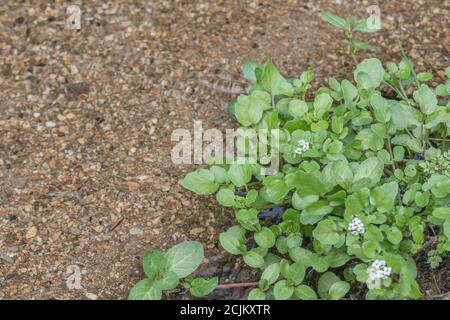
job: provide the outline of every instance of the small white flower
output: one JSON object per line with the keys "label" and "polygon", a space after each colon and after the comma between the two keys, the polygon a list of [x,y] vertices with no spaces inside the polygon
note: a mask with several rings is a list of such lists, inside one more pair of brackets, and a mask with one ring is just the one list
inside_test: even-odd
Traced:
{"label": "small white flower", "polygon": [[359,218],[356,217],[352,219],[352,220],[348,225],[348,231],[352,234],[356,236],[361,235],[365,233],[365,227],[363,223]]}
{"label": "small white flower", "polygon": [[300,148],[296,148],[295,151],[295,152],[297,155],[301,155],[303,152],[302,148],[298,147]]}
{"label": "small white flower", "polygon": [[309,149],[309,142],[306,141],[302,139],[298,141],[298,146],[302,148],[304,152],[305,151],[308,151]]}
{"label": "small white flower", "polygon": [[369,277],[371,281],[383,280],[390,277],[392,270],[391,268],[387,266],[386,261],[376,259],[372,264],[367,270]]}
{"label": "small white flower", "polygon": [[304,152],[308,151],[310,147],[310,143],[302,139],[300,140],[299,140],[297,144],[298,148],[295,149],[295,153],[298,155],[300,155]]}

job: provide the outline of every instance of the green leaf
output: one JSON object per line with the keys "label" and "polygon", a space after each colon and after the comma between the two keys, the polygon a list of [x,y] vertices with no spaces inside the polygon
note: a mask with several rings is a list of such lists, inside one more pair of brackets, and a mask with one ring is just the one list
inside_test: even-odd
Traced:
{"label": "green leaf", "polygon": [[243,95],[239,96],[235,105],[235,115],[238,121],[244,126],[249,126],[258,123],[261,119],[264,111],[271,109],[271,99],[270,95],[266,92],[259,90],[255,90],[249,95]]}
{"label": "green leaf", "polygon": [[218,277],[214,277],[210,279],[198,278],[194,279],[191,283],[190,292],[194,297],[203,297],[207,295],[213,291],[218,284]]}
{"label": "green leaf", "polygon": [[256,249],[253,249],[244,254],[243,258],[245,263],[249,266],[253,268],[259,268],[263,267],[264,263],[264,257],[258,252],[254,250]]}
{"label": "green leaf", "polygon": [[384,139],[378,135],[371,129],[373,128],[367,128],[360,131],[355,138],[355,140],[357,140],[361,141],[361,145],[363,150],[365,150],[369,149],[373,151],[377,151],[382,149],[384,145]]}
{"label": "green leaf", "polygon": [[397,77],[402,80],[407,80],[409,77],[410,79],[411,71],[411,65],[410,61],[406,58],[403,58],[399,64],[399,70],[396,74]]}
{"label": "green leaf", "polygon": [[434,91],[429,88],[426,84],[422,84],[419,89],[413,93],[414,100],[419,104],[421,111],[427,115],[431,114],[432,113],[436,110],[438,101]]}
{"label": "green leaf", "polygon": [[274,296],[276,300],[288,300],[293,295],[294,291],[294,287],[288,285],[287,281],[286,280],[282,280],[277,282],[274,286]]}
{"label": "green leaf", "polygon": [[226,170],[222,167],[217,166],[213,165],[214,166],[211,166],[209,171],[214,175],[214,179],[216,183],[222,184],[224,183],[228,183],[229,181]]}
{"label": "green leaf", "polygon": [[405,148],[401,146],[395,146],[393,149],[394,158],[396,161],[400,161],[404,159],[405,153]]}
{"label": "green leaf", "polygon": [[322,12],[321,15],[322,19],[326,22],[338,28],[343,29],[347,29],[350,27],[349,26],[346,20],[330,12]]}
{"label": "green leaf", "polygon": [[269,265],[264,271],[261,276],[261,279],[267,281],[267,286],[269,286],[276,282],[280,274],[280,267],[279,263],[274,263],[270,265]]}
{"label": "green leaf", "polygon": [[333,100],[329,94],[325,93],[321,93],[316,96],[313,104],[314,110],[314,116],[316,120],[320,120],[330,109],[332,105]]}
{"label": "green leaf", "polygon": [[270,229],[266,227],[262,227],[260,231],[256,232],[254,235],[255,242],[261,247],[266,248],[270,248],[274,246],[275,245],[275,241],[276,239],[274,234]]}
{"label": "green leaf", "polygon": [[419,121],[420,117],[414,109],[408,105],[401,103],[390,101],[392,112],[391,120],[395,127],[399,130],[403,130],[412,126],[420,126],[421,124]]}
{"label": "green leaf", "polygon": [[353,100],[357,97],[358,93],[358,91],[356,87],[349,81],[345,79],[343,80],[342,80],[341,84],[344,100],[347,105],[352,105],[354,104]]}
{"label": "green leaf", "polygon": [[250,291],[248,295],[248,300],[265,300],[266,296],[265,297],[265,292],[258,288],[255,288]]}
{"label": "green leaf", "polygon": [[314,174],[298,171],[295,173],[286,175],[285,179],[286,185],[290,188],[296,188],[299,194],[306,196],[307,195],[324,195],[326,191],[326,186],[322,180]]}
{"label": "green leaf", "polygon": [[219,241],[221,245],[225,250],[231,254],[236,255],[238,255],[242,253],[240,248],[241,244],[239,240],[236,236],[229,232],[224,232],[219,235]]}
{"label": "green leaf", "polygon": [[422,72],[417,74],[417,78],[418,80],[423,82],[431,80],[433,77],[432,73],[430,72]]}
{"label": "green leaf", "polygon": [[129,300],[160,300],[162,296],[162,290],[153,286],[153,281],[149,279],[145,279],[140,281],[135,285],[133,286],[128,297]]}
{"label": "green leaf", "polygon": [[161,279],[155,280],[154,281],[154,287],[158,288],[161,290],[167,290],[174,289],[178,284],[180,279],[176,273],[171,271],[165,272]]}
{"label": "green leaf", "polygon": [[310,287],[306,285],[299,285],[299,286],[295,288],[295,294],[299,299],[304,300],[315,300],[317,299],[317,295],[314,290]]}
{"label": "green leaf", "polygon": [[301,222],[304,224],[314,224],[321,220],[323,217],[327,215],[333,211],[333,207],[329,206],[327,202],[323,200],[322,200],[315,202],[302,211],[301,216]]}
{"label": "green leaf", "polygon": [[435,207],[432,213],[433,216],[439,219],[442,219],[450,221],[450,208],[448,207],[437,207],[436,209]]}
{"label": "green leaf", "polygon": [[266,192],[269,197],[271,201],[275,203],[280,201],[288,194],[289,190],[289,189],[285,183],[284,178],[285,177],[273,176],[268,176],[268,177],[264,179],[263,184],[266,188]]}
{"label": "green leaf", "polygon": [[385,73],[385,71],[379,59],[375,58],[369,58],[371,59],[366,59],[359,63],[356,68],[354,72],[354,77],[355,81],[358,81],[358,74],[364,73],[368,75],[370,79],[368,79],[370,87],[375,88],[379,86],[383,80]]}
{"label": "green leaf", "polygon": [[290,265],[286,272],[285,276],[287,280],[295,285],[299,285],[304,279],[305,275],[305,267],[303,263],[301,262],[294,262],[294,263]]}
{"label": "green leaf", "polygon": [[356,169],[353,180],[354,184],[355,183],[367,177],[370,181],[370,185],[368,187],[372,186],[376,184],[380,181],[381,177],[383,174],[384,164],[380,159],[375,157],[370,157],[372,158],[368,158],[361,163],[359,165]]}
{"label": "green leaf", "polygon": [[252,84],[256,84],[258,80],[257,70],[259,69],[260,72],[262,72],[262,65],[259,64],[255,62],[246,60],[243,64],[242,69],[242,70],[244,77],[245,78],[251,82]]}
{"label": "green leaf", "polygon": [[308,112],[308,106],[306,102],[298,99],[293,99],[289,104],[289,110],[290,114],[296,118],[300,118]]}
{"label": "green leaf", "polygon": [[390,182],[375,188],[371,191],[370,198],[370,202],[376,207],[379,212],[387,212],[391,210],[394,206],[396,197],[397,197],[399,187],[397,182]]}
{"label": "green leaf", "polygon": [[152,279],[159,273],[163,271],[166,266],[166,261],[163,253],[159,251],[149,251],[144,254],[143,261],[143,266],[144,272],[148,278]]}
{"label": "green leaf", "polygon": [[350,289],[350,284],[344,281],[339,281],[332,284],[329,290],[329,296],[331,300],[338,300],[342,298],[347,294]]}
{"label": "green leaf", "polygon": [[229,169],[228,172],[228,176],[232,183],[237,187],[241,187],[251,181],[252,175],[252,169],[250,165],[246,164],[232,164]]}
{"label": "green leaf", "polygon": [[258,229],[259,227],[258,211],[254,208],[250,208],[252,209],[242,209],[237,211],[236,214],[236,218],[241,225],[246,229],[250,231],[254,231]]}
{"label": "green leaf", "polygon": [[166,252],[165,257],[168,266],[167,270],[172,271],[177,274],[179,278],[183,278],[189,275],[197,269],[202,262],[204,257],[204,253],[202,244],[198,242],[194,241],[186,241],[176,245],[171,248]]}
{"label": "green leaf", "polygon": [[292,85],[285,79],[281,75],[273,64],[271,60],[268,60],[264,66],[264,67],[261,79],[261,83],[264,89],[270,92],[273,96],[277,95],[281,95],[292,96],[294,92]]}
{"label": "green leaf", "polygon": [[376,118],[379,122],[386,123],[390,121],[392,113],[392,109],[391,106],[385,98],[383,98],[379,92],[375,92],[377,93],[371,95],[370,102],[374,110],[374,113]]}
{"label": "green leaf", "polygon": [[318,285],[318,292],[320,297],[324,299],[328,299],[329,297],[329,291],[333,284],[334,284],[341,281],[333,272],[326,272],[319,278]]}
{"label": "green leaf", "polygon": [[341,240],[341,236],[339,233],[340,230],[335,222],[329,219],[325,219],[325,220],[320,221],[315,229],[314,228],[313,234],[314,238],[321,242],[322,244],[327,245],[333,245],[339,243]]}
{"label": "green leaf", "polygon": [[394,136],[391,140],[392,144],[404,146],[416,152],[422,152],[421,140],[412,138],[408,135],[404,134]]}
{"label": "green leaf", "polygon": [[312,268],[316,271],[320,273],[322,273],[329,269],[330,265],[328,258],[325,256],[320,256],[316,254],[312,254],[310,257],[310,260]]}
{"label": "green leaf", "polygon": [[234,191],[228,188],[221,188],[217,194],[216,195],[216,200],[222,205],[226,207],[232,207],[236,204]]}
{"label": "green leaf", "polygon": [[386,233],[387,238],[392,244],[397,245],[400,243],[403,237],[401,230],[394,226],[393,226],[387,230]]}
{"label": "green leaf", "polygon": [[185,188],[195,193],[202,195],[208,195],[214,193],[219,189],[219,185],[214,182],[214,175],[209,170],[203,169],[197,169],[196,171],[188,173],[185,178],[181,181],[181,185]]}
{"label": "green leaf", "polygon": [[376,51],[375,47],[368,43],[360,40],[358,39],[353,39],[351,42],[354,48],[355,48],[359,50],[374,52]]}

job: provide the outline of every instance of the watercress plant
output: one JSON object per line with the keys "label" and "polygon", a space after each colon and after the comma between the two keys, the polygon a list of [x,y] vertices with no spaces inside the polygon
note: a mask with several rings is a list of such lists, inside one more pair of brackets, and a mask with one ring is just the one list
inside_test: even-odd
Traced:
{"label": "watercress plant", "polygon": [[[425,83],[432,77],[429,73],[416,74],[412,63],[405,57],[399,64],[388,62],[385,66],[376,58],[362,60],[355,68],[352,80],[329,78],[329,86],[318,89],[310,100],[305,97],[315,74],[307,70],[300,77],[288,80],[281,75],[271,61],[261,64],[246,61],[242,71],[252,86],[250,92],[230,104],[230,109],[243,129],[262,129],[279,130],[281,159],[277,174],[261,176],[260,169],[268,165],[266,159],[260,159],[254,164],[217,164],[190,173],[181,181],[184,187],[200,195],[215,195],[219,204],[234,209],[237,224],[220,234],[220,245],[231,254],[241,256],[248,266],[258,270],[260,275],[259,286],[250,291],[248,299],[341,299],[362,291],[366,299],[418,299],[421,295],[417,279],[416,255],[427,248],[431,266],[436,268],[450,249],[450,189],[448,139],[450,124],[450,81],[433,88]],[[327,21],[350,32],[362,31],[361,22],[339,19],[326,14]],[[272,209],[282,211],[280,219],[259,219]],[[162,289],[175,286],[175,281],[156,290],[159,296]],[[151,279],[141,287],[153,287]],[[186,273],[171,275],[178,280]],[[269,140],[261,143],[271,149]],[[450,79],[450,67],[445,73]],[[153,270],[148,276],[155,277]]]}

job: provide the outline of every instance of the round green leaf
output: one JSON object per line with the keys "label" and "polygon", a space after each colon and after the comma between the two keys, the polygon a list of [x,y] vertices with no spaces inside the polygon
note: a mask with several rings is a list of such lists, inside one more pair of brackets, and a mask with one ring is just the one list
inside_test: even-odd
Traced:
{"label": "round green leaf", "polygon": [[286,280],[282,280],[277,282],[274,286],[274,296],[276,300],[288,300],[293,295],[294,291],[294,287],[288,285],[287,281]]}
{"label": "round green leaf", "polygon": [[260,231],[256,232],[254,236],[255,242],[261,247],[266,248],[270,248],[274,246],[275,244],[276,239],[274,234],[269,228],[265,227],[262,227]]}
{"label": "round green leaf", "polygon": [[204,257],[204,253],[202,244],[198,242],[194,241],[185,241],[174,246],[167,251],[165,255],[166,261],[167,261],[168,271],[172,271],[177,274],[179,278],[183,278],[195,271],[202,262]]}
{"label": "round green leaf", "polygon": [[135,285],[134,285],[130,292],[128,299],[131,300],[160,300],[162,296],[162,290],[153,286],[153,281],[149,279],[145,279],[140,281]]}

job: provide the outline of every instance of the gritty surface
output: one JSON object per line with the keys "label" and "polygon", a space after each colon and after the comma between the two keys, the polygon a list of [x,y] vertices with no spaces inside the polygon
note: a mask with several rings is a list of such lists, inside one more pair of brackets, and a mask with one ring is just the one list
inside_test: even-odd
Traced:
{"label": "gritty surface", "polygon": [[[232,279],[250,279],[252,274],[236,274],[234,264],[217,244],[218,234],[232,223],[232,212],[220,208],[212,197],[198,197],[180,187],[179,182],[195,165],[176,165],[171,162],[171,132],[178,127],[193,130],[193,120],[203,120],[203,128],[234,128],[237,124],[222,110],[234,95],[219,90],[236,92],[245,88],[239,72],[240,65],[247,59],[263,62],[270,57],[286,76],[294,76],[309,68],[315,69],[317,78],[323,80],[330,76],[347,77],[353,66],[345,48],[338,42],[338,33],[318,18],[320,11],[329,10],[342,15],[354,14],[362,17],[372,1],[275,1],[83,1],[80,32],[66,28],[67,1],[0,1],[0,299],[125,299],[133,283],[142,277],[140,260],[145,250],[166,248],[185,239],[198,240],[205,244],[209,263],[203,271],[206,276],[220,274]],[[381,32],[363,36],[377,47],[382,60],[398,60],[400,56],[399,40],[417,66],[418,71],[432,71],[436,79],[443,79],[442,70],[449,65],[449,2],[440,0],[378,1],[385,24]],[[72,288],[70,278],[79,267],[81,274],[81,288]]]}

